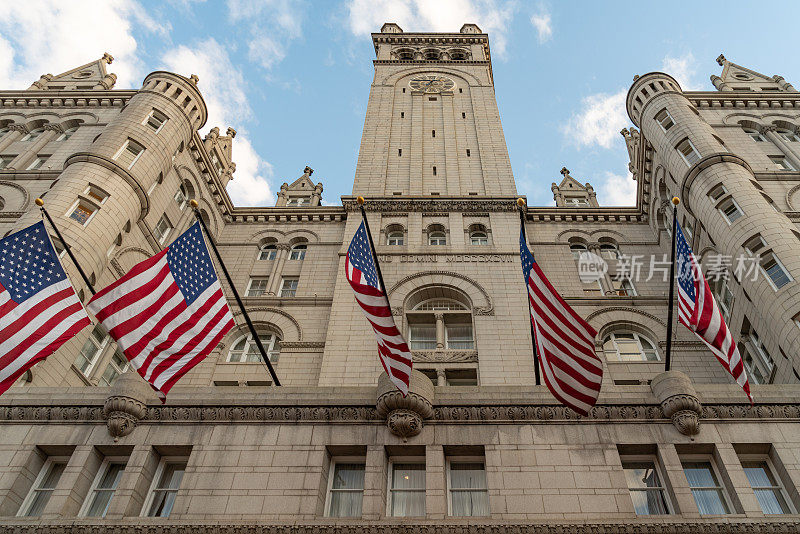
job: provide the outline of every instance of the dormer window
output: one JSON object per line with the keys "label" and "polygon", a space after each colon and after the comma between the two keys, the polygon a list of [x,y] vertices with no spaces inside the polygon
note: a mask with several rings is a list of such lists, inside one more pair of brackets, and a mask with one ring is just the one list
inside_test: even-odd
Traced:
{"label": "dormer window", "polygon": [[308,198],[298,197],[294,197],[296,198],[291,198],[287,199],[286,206],[301,206],[310,204],[310,200]]}

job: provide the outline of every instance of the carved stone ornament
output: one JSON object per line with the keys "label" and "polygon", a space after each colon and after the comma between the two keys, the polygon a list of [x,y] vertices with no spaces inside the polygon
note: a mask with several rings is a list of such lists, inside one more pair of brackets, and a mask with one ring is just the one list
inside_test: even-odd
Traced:
{"label": "carved stone ornament", "polygon": [[146,416],[147,412],[146,400],[151,394],[148,386],[140,376],[131,370],[120,376],[112,387],[110,396],[106,399],[103,409],[103,415],[106,420],[107,427],[110,434],[116,440],[129,434],[135,429],[138,422]]}
{"label": "carved stone ornament", "polygon": [[434,385],[428,377],[421,372],[414,370],[411,376],[409,393],[405,398],[391,381],[386,373],[382,373],[378,380],[376,408],[379,416],[386,419],[387,425],[392,433],[402,438],[404,442],[421,432],[424,419],[432,418],[434,414],[432,403],[434,396]]}
{"label": "carved stone ornament", "polygon": [[699,433],[700,419],[703,412],[703,408],[698,398],[695,390],[688,376],[679,371],[671,370],[658,375],[651,381],[651,389],[661,405],[664,415],[672,420],[673,425],[684,435],[691,436]]}

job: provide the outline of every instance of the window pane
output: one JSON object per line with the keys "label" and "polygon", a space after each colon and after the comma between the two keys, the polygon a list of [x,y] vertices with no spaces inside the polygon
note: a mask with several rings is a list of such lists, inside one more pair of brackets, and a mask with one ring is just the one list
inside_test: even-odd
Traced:
{"label": "window pane", "polygon": [[695,501],[701,514],[705,515],[709,514],[714,515],[728,514],[728,510],[727,505],[722,497],[721,490],[713,489],[706,489],[704,490],[692,490]]}
{"label": "window pane", "polygon": [[425,489],[425,464],[409,464],[395,463],[393,466],[393,489]]}
{"label": "window pane", "polygon": [[[425,464],[393,464],[392,490],[392,516],[425,516]],[[417,491],[407,491],[412,489]]]}
{"label": "window pane", "polygon": [[716,477],[709,462],[684,462],[683,467],[689,486],[693,488],[700,487],[717,487],[717,482]]}
{"label": "window pane", "polygon": [[178,489],[185,471],[186,465],[185,463],[171,463],[165,465],[158,487],[160,489]]}
{"label": "window pane", "polygon": [[436,329],[435,325],[411,325],[410,329],[411,349],[422,350],[435,349],[437,344],[436,339]]}
{"label": "window pane", "polygon": [[452,489],[486,489],[486,474],[483,463],[451,463],[450,468],[450,480]]}
{"label": "window pane", "polygon": [[65,468],[66,463],[52,463],[49,468],[49,471],[36,490],[34,488],[34,497],[24,515],[28,517],[40,516],[44,509]]}
{"label": "window pane", "polygon": [[666,504],[662,490],[659,489],[655,490],[631,490],[630,495],[637,515],[665,515],[669,513]]}
{"label": "window pane", "polygon": [[394,491],[392,494],[392,515],[403,517],[417,517],[425,515],[425,491]]}
{"label": "window pane", "polygon": [[472,326],[468,324],[464,325],[460,324],[446,325],[447,340],[449,349],[457,349],[466,350],[474,348]]}
{"label": "window pane", "polygon": [[157,486],[153,494],[153,500],[147,515],[153,517],[169,517],[186,467],[186,463],[169,463],[165,465]]}
{"label": "window pane", "polygon": [[451,491],[452,507],[452,516],[469,516],[473,517],[489,515],[488,494],[486,491]]}
{"label": "window pane", "polygon": [[764,514],[781,514],[790,513],[790,511],[785,500],[780,490],[778,489],[755,489],[754,491],[758,501]]}
{"label": "window pane", "polygon": [[643,489],[657,487],[661,487],[661,485],[657,470],[655,468],[654,462],[626,462],[623,466],[627,482],[629,488],[639,488]]}
{"label": "window pane", "polygon": [[364,464],[348,464],[336,463],[334,471],[332,489],[347,489],[352,490],[354,489],[363,490],[364,486],[364,472],[365,468]]}
{"label": "window pane", "polygon": [[331,497],[329,515],[331,517],[361,517],[362,511],[363,491],[331,491]]}
{"label": "window pane", "polygon": [[107,511],[114,493],[114,491],[118,484],[124,470],[125,464],[109,464],[97,485],[90,505],[86,513],[86,517],[104,517]]}

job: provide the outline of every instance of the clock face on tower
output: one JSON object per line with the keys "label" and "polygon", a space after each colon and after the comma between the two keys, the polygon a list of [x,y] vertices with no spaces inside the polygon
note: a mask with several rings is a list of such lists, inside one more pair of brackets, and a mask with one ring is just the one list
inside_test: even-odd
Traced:
{"label": "clock face on tower", "polygon": [[455,86],[455,82],[451,79],[444,76],[436,75],[419,75],[410,80],[409,85],[412,89],[428,93],[438,93],[444,91],[451,91]]}

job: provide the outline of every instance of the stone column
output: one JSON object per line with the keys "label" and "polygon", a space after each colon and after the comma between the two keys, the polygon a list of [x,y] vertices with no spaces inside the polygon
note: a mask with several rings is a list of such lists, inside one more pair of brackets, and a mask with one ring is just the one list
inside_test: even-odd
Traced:
{"label": "stone column", "polygon": [[41,149],[54,138],[56,134],[63,133],[63,129],[57,124],[45,124],[45,131],[37,138],[33,144],[24,151],[17,155],[9,164],[5,169],[15,169],[22,170],[33,161]]}
{"label": "stone column", "polygon": [[138,516],[144,504],[151,483],[158,465],[158,456],[150,445],[140,444],[135,446],[128,460],[106,514],[106,519],[120,519],[127,516]]}
{"label": "stone column", "polygon": [[287,259],[291,246],[288,244],[276,244],[277,253],[269,279],[267,294],[273,296],[277,295],[280,288],[282,270]]}
{"label": "stone column", "polygon": [[426,518],[431,519],[444,519],[447,515],[447,506],[445,462],[443,449],[443,445],[426,445],[426,491],[425,498]]}
{"label": "stone column", "polygon": [[761,127],[759,130],[767,139],[776,145],[791,163],[795,169],[800,170],[800,153],[797,151],[778,134],[776,133],[777,127],[773,125]]}
{"label": "stone column", "polygon": [[27,127],[21,124],[12,124],[8,126],[10,131],[3,136],[0,140],[0,151],[4,150],[13,143],[20,139],[24,135],[28,133]]}
{"label": "stone column", "polygon": [[443,349],[445,345],[445,336],[444,313],[435,313],[436,327],[436,349]]}
{"label": "stone column", "polygon": [[440,368],[436,370],[437,374],[437,386],[446,386],[446,374],[445,369],[441,368]]}
{"label": "stone column", "polygon": [[102,455],[98,453],[92,445],[83,445],[75,448],[61,477],[50,499],[44,509],[41,518],[46,519],[57,519],[63,517],[75,517],[79,511],[103,460]]}
{"label": "stone column", "polygon": [[366,454],[364,488],[364,495],[362,505],[362,519],[367,520],[378,520],[386,514],[386,492],[388,476],[387,471],[387,460],[385,451],[383,445],[368,445]]}
{"label": "stone column", "polygon": [[321,197],[323,190],[323,183],[317,183],[312,194],[311,202],[311,206],[319,206],[321,203]]}

